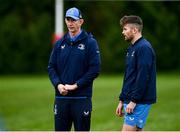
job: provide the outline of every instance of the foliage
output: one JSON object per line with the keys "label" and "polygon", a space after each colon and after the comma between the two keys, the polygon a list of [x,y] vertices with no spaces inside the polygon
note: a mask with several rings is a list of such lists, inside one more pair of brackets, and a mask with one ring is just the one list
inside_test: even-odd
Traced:
{"label": "foliage", "polygon": [[180,41],[178,36],[180,33],[179,22],[180,24],[180,16],[178,15],[180,12],[180,5],[179,7],[180,2],[176,1],[66,1],[65,4],[66,9],[70,7],[75,6],[79,8],[83,13],[85,21],[84,28],[90,31],[94,34],[98,41],[100,46],[102,58],[102,71],[110,73],[111,72],[116,73],[122,71],[124,67],[124,59],[127,46],[128,48],[128,43],[124,42],[124,38],[121,34],[121,29],[119,25],[119,19],[125,15],[138,15],[143,18],[144,24],[144,28],[143,33],[145,38],[151,42],[156,52],[157,58],[157,66],[158,70],[164,71],[171,70],[175,70],[180,69],[180,63],[179,59],[180,55],[179,53],[180,47]]}
{"label": "foliage", "polygon": [[47,63],[48,62],[49,54],[51,48],[50,43],[51,45],[51,37],[53,33],[54,29],[54,2],[50,0],[43,0],[43,3],[36,0],[26,1],[28,0],[10,0],[8,1],[4,0],[0,0],[0,13],[1,17],[0,26],[0,41],[1,39],[0,48],[0,73],[2,74],[9,73],[7,74],[20,73],[30,73],[45,72]]}
{"label": "foliage", "polygon": [[[102,73],[118,73],[124,71],[124,59],[127,46],[128,48],[128,43],[124,41],[119,24],[119,19],[123,16],[132,14],[141,16],[144,22],[144,28],[143,33],[145,38],[151,42],[157,54],[157,69],[160,71],[165,71],[180,70],[180,62],[179,60],[180,56],[179,52],[180,48],[180,41],[178,36],[180,33],[179,22],[180,24],[180,2],[176,1],[106,1],[100,0],[96,1],[70,0],[64,0],[64,11],[69,8],[75,6],[79,8],[82,12],[85,22],[83,26],[87,31],[92,32],[95,37],[98,41],[101,52],[102,64]],[[0,0],[0,14],[1,18],[0,25],[0,74],[41,73],[46,73],[46,69],[52,45],[52,38],[54,31],[55,0],[44,0],[40,2],[36,0],[26,1],[28,0]],[[67,31],[66,27],[64,31]]]}

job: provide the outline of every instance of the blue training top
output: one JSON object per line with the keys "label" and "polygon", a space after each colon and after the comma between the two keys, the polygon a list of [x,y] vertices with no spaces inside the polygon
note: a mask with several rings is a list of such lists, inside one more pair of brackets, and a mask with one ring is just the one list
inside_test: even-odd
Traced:
{"label": "blue training top", "polygon": [[120,100],[124,102],[128,103],[131,101],[141,104],[151,104],[156,102],[156,62],[155,53],[151,45],[147,40],[142,37],[141,38],[137,40],[134,44],[129,46],[127,50],[126,61],[126,67],[123,84],[122,91],[119,97]]}
{"label": "blue training top", "polygon": [[[64,37],[58,41],[56,43],[53,49],[49,60],[48,67],[48,71],[49,77],[51,81],[55,88],[56,94],[56,96],[61,97],[92,97],[92,90],[93,80],[99,75],[100,69],[100,54],[97,42],[93,37],[91,34],[89,34],[83,30],[82,30],[81,34],[78,36],[76,40],[72,42],[70,37],[68,33],[64,35]],[[74,84],[77,83],[78,87],[76,90],[71,91],[70,90],[66,96],[61,95],[58,90],[57,87],[58,84],[70,84],[70,85]]]}

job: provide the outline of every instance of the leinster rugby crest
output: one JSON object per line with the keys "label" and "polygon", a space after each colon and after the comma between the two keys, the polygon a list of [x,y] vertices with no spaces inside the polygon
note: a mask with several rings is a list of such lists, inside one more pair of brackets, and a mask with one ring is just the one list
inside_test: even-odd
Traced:
{"label": "leinster rugby crest", "polygon": [[79,44],[78,47],[78,49],[83,50],[85,49],[85,45],[83,44]]}

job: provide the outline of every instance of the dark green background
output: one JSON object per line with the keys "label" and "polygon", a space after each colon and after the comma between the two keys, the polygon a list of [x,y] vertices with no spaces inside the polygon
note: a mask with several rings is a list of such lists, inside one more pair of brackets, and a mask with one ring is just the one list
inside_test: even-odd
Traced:
{"label": "dark green background", "polygon": [[[180,42],[179,38],[180,30],[179,26],[180,20],[180,2],[176,1],[147,1],[99,1],[73,1],[64,1],[64,10],[74,6],[78,7],[82,12],[85,22],[83,26],[87,31],[92,32],[97,40],[98,40],[101,53],[102,63],[102,73],[119,73],[123,71],[124,67],[124,59],[125,53],[128,43],[124,41],[119,24],[119,20],[122,16],[131,14],[141,16],[144,22],[144,28],[143,33],[145,38],[146,38],[152,43],[157,55],[157,67],[158,71],[180,71],[180,60],[179,62],[180,54],[179,52],[180,48]],[[0,74],[12,74],[41,73],[46,74],[47,70],[46,69],[52,45],[52,41],[55,28],[55,0],[44,0],[40,1],[36,0],[0,0]]]}

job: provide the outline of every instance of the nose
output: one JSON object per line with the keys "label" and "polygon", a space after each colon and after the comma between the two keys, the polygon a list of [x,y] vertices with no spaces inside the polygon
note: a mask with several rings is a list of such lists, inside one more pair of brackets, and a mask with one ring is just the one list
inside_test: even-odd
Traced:
{"label": "nose", "polygon": [[73,21],[67,21],[67,25],[70,26],[74,25],[73,24]]}
{"label": "nose", "polygon": [[122,32],[123,36],[124,34],[124,29]]}

